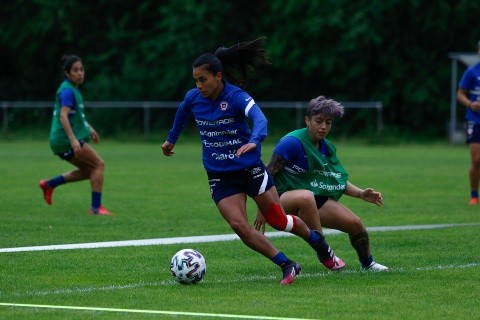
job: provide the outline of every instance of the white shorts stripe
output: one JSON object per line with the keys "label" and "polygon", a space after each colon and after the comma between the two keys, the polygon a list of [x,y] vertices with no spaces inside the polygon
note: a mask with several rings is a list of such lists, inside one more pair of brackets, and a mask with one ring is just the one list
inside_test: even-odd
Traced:
{"label": "white shorts stripe", "polygon": [[258,194],[261,194],[265,192],[266,187],[268,180],[268,176],[269,178],[267,170],[264,170],[264,178],[260,187]]}

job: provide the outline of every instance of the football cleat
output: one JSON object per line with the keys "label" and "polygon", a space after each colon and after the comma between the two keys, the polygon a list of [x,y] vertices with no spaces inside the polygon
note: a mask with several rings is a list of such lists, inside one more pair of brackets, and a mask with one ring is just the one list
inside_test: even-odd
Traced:
{"label": "football cleat", "polygon": [[50,205],[52,204],[52,196],[54,189],[55,188],[50,187],[48,184],[47,180],[40,180],[39,185],[43,192],[43,195],[46,202]]}
{"label": "football cleat", "polygon": [[89,210],[89,214],[94,215],[111,215],[111,214],[105,207],[101,206],[98,208],[93,208],[93,207]]}
{"label": "football cleat", "polygon": [[301,270],[301,266],[294,261],[290,261],[285,263],[282,267],[283,277],[280,283],[281,285],[285,285],[293,283],[296,276],[297,275],[299,274]]}
{"label": "football cleat", "polygon": [[472,197],[469,202],[468,204],[471,205],[477,205],[478,203],[478,198],[474,197]]}
{"label": "football cleat", "polygon": [[322,264],[327,268],[333,271],[339,270],[345,267],[345,263],[339,258],[337,257],[333,251],[331,251],[331,257],[328,259],[321,259],[317,254],[317,256]]}
{"label": "football cleat", "polygon": [[373,262],[367,267],[363,267],[364,270],[367,270],[377,272],[384,272],[389,270],[389,268],[385,266],[375,262]]}

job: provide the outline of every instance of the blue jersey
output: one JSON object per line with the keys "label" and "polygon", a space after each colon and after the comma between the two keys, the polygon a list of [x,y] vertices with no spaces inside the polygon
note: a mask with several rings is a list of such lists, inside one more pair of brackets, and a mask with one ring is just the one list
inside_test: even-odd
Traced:
{"label": "blue jersey", "polygon": [[[225,82],[224,89],[215,101],[201,96],[200,91],[196,88],[187,92],[176,113],[173,126],[169,133],[167,141],[175,144],[188,119],[193,115],[200,134],[202,145],[202,154],[203,164],[207,172],[226,172],[244,169],[257,165],[261,160],[261,143],[267,135],[267,119],[252,97],[240,88]],[[250,142],[256,143],[257,147],[239,157],[235,156],[237,149]],[[250,128],[247,122],[248,117],[251,121],[254,129]]]}
{"label": "blue jersey", "polygon": [[[273,153],[281,157],[286,160],[286,170],[292,171],[298,173],[303,173],[309,170],[308,163],[308,158],[304,147],[302,143],[298,138],[290,136],[285,136],[278,142],[273,151]],[[321,140],[319,152],[325,156],[329,156],[328,148],[324,140]]]}
{"label": "blue jersey", "polygon": [[[471,66],[466,70],[461,79],[459,83],[459,88],[460,88],[469,92],[469,97],[470,101],[480,101],[480,62]],[[469,108],[467,108],[466,115],[466,121],[472,121],[476,123],[480,123],[480,113],[476,112]]]}
{"label": "blue jersey", "polygon": [[77,104],[75,99],[74,92],[69,88],[65,88],[58,94],[58,98],[60,106],[60,107],[67,106],[71,108],[68,117],[70,119],[73,117],[76,112]]}

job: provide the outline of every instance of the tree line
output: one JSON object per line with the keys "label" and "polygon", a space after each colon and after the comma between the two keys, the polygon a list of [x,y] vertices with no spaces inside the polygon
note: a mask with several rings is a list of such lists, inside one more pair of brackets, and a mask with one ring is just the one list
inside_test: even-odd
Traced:
{"label": "tree line", "polygon": [[434,2],[415,0],[234,0],[228,1],[206,0],[144,0],[140,1],[102,0],[69,1],[55,0],[3,0],[0,10],[0,101],[19,100],[51,100],[63,76],[59,61],[63,54],[75,53],[83,58],[86,69],[86,81],[82,88],[86,100],[134,101],[139,100],[182,100],[186,91],[194,86],[191,74],[191,64],[200,54],[262,36],[266,37],[272,65],[265,69],[262,78],[254,79],[246,89],[259,101],[306,101],[321,94],[343,101],[382,101],[384,106],[383,118],[386,130],[419,133],[429,136],[444,136],[450,105],[450,52],[473,52],[480,37],[478,18],[480,2],[465,0],[440,0]]}

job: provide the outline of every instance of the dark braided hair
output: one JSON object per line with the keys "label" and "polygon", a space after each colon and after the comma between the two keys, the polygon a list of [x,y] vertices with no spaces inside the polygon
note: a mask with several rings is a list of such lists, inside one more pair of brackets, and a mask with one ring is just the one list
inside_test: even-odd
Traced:
{"label": "dark braided hair", "polygon": [[246,86],[248,82],[248,72],[252,71],[259,76],[262,76],[261,67],[270,64],[268,53],[264,47],[266,40],[264,36],[251,41],[239,43],[228,48],[222,46],[216,50],[215,54],[209,53],[204,54],[197,58],[193,64],[193,68],[203,67],[214,75],[220,72],[233,83],[242,86]]}

